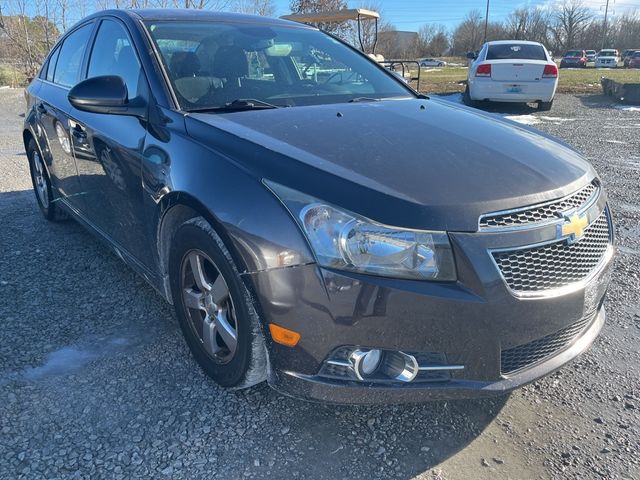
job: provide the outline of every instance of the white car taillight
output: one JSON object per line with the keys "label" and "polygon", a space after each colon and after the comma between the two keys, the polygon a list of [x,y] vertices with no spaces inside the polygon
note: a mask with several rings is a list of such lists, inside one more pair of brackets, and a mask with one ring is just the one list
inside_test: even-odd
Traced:
{"label": "white car taillight", "polygon": [[554,64],[548,64],[546,65],[545,65],[543,73],[542,78],[557,78],[558,76],[558,69],[556,65]]}
{"label": "white car taillight", "polygon": [[477,67],[477,68],[475,76],[478,77],[491,77],[491,64],[482,64]]}

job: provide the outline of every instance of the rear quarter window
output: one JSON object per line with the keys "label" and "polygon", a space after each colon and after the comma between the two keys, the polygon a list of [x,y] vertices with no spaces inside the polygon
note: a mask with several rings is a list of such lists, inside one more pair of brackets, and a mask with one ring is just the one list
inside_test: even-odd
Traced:
{"label": "rear quarter window", "polygon": [[51,55],[47,63],[46,68],[46,72],[45,76],[46,80],[52,82],[53,80],[56,65],[60,51],[60,47],[58,47]]}
{"label": "rear quarter window", "polygon": [[518,60],[541,60],[546,61],[547,59],[543,46],[538,45],[522,44],[514,43],[512,44],[503,44],[489,45],[486,57],[486,60],[517,59]]}

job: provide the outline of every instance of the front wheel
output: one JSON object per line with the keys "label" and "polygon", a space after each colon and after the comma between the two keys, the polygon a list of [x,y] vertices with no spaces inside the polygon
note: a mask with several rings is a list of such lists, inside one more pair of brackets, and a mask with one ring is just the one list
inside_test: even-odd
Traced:
{"label": "front wheel", "polygon": [[549,101],[551,102],[538,102],[537,104],[539,112],[540,111],[550,111],[552,107],[553,103],[553,100]]}
{"label": "front wheel", "polygon": [[172,296],[177,316],[185,338],[193,356],[206,374],[223,387],[239,389],[249,387],[266,379],[266,349],[255,302],[242,280],[229,252],[220,237],[203,218],[198,217],[188,221],[179,227],[172,242],[169,265]]}

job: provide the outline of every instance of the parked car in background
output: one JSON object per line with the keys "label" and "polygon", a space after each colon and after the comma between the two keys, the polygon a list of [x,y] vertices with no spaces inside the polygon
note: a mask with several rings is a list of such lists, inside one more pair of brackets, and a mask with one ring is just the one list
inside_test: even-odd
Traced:
{"label": "parked car in background", "polygon": [[560,68],[585,68],[587,65],[587,58],[585,50],[571,50],[567,51],[561,60],[560,64]]}
{"label": "parked car in background", "polygon": [[[614,232],[605,189],[591,164],[571,147],[508,120],[418,93],[362,53],[311,26],[275,19],[203,10],[104,10],[80,21],[62,36],[25,92],[27,103],[22,134],[37,204],[44,217],[52,221],[69,214],[99,237],[173,305],[187,344],[204,372],[225,388],[244,388],[263,381],[288,394],[319,401],[345,403],[404,402],[503,394],[556,370],[589,348],[605,323],[604,299],[614,261]],[[514,77],[510,66],[515,62],[519,84],[536,83],[548,64],[543,46],[513,42],[484,50],[482,62],[488,61],[496,77]],[[138,282],[120,287],[140,296]],[[78,316],[87,313],[78,290]]]}
{"label": "parked car in background", "polygon": [[618,51],[614,49],[602,49],[597,55],[595,65],[596,68],[617,68],[621,60]]}
{"label": "parked car in background", "polygon": [[446,62],[444,61],[432,58],[425,58],[420,60],[420,67],[441,67],[446,66]]}
{"label": "parked car in background", "polygon": [[630,57],[627,67],[628,68],[640,68],[640,50],[634,53],[632,57]]}
{"label": "parked car in background", "polygon": [[545,111],[551,109],[558,81],[558,67],[552,60],[545,47],[541,43],[524,41],[494,41],[485,43],[477,56],[469,67],[467,85],[464,98],[468,104],[478,101],[486,101],[532,103],[537,103],[539,109]]}
{"label": "parked car in background", "polygon": [[622,55],[622,59],[623,65],[625,68],[629,66],[629,62],[636,52],[640,52],[640,49],[628,49],[623,51]]}
{"label": "parked car in background", "polygon": [[594,50],[586,50],[585,52],[586,54],[588,64],[589,63],[595,63],[597,52]]}

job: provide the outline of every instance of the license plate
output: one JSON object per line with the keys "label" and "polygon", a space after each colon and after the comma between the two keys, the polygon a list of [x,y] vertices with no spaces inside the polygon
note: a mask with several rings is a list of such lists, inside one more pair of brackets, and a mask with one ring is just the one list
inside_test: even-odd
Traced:
{"label": "license plate", "polygon": [[522,88],[518,86],[511,86],[506,88],[506,93],[520,93],[522,92]]}

